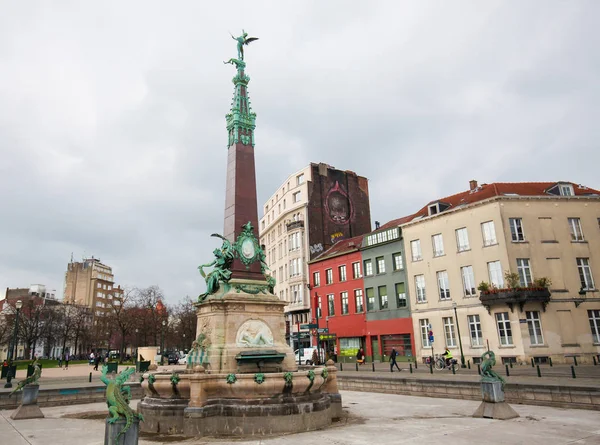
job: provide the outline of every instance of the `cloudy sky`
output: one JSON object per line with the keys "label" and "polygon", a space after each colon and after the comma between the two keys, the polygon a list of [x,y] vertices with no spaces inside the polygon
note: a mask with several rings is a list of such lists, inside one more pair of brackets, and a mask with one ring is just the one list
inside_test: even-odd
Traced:
{"label": "cloudy sky", "polygon": [[221,63],[237,54],[228,32],[238,35],[242,28],[261,39],[246,51],[252,103],[257,115],[256,150],[259,202],[263,202],[287,176],[312,161],[354,171],[370,179],[371,217],[382,222],[414,212],[428,201],[467,189],[470,178],[484,182],[503,181],[568,180],[600,188],[595,164],[600,161],[598,120],[600,99],[599,1],[404,1],[204,2],[192,1],[20,2],[0,0],[0,289],[43,283],[62,295],[64,272],[70,257],[95,256],[113,267],[119,284],[140,286],[159,285],[173,304],[186,295],[198,295],[205,287],[195,267],[209,259],[217,242],[208,235],[222,231],[226,153],[225,115],[232,99],[234,67]]}

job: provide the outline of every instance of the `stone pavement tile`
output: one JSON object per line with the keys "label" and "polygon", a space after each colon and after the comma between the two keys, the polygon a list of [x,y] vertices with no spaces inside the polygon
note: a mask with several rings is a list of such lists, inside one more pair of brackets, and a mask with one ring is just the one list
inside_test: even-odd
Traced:
{"label": "stone pavement tile", "polygon": [[24,438],[18,430],[14,428],[9,417],[12,411],[0,411],[0,442],[3,444],[20,445],[24,445],[28,444],[27,440]]}

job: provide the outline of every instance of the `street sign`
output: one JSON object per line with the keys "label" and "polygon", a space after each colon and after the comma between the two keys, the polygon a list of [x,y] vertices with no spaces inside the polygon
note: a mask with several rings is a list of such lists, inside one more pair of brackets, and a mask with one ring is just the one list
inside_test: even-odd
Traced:
{"label": "street sign", "polygon": [[324,340],[334,340],[337,338],[336,334],[322,334],[318,336],[321,341]]}
{"label": "street sign", "polygon": [[316,324],[311,323],[309,324],[302,324],[300,325],[300,329],[309,329],[318,328],[318,325]]}
{"label": "street sign", "polygon": [[329,331],[328,328],[319,328],[318,331],[318,333],[322,334],[326,334],[330,332]]}

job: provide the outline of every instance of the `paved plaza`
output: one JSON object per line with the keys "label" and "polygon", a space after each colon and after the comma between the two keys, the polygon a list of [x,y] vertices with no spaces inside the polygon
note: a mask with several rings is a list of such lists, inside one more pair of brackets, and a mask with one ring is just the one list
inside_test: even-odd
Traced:
{"label": "paved plaza", "polygon": [[[344,391],[342,395],[344,409],[348,417],[327,430],[269,438],[246,440],[216,439],[212,438],[175,440],[171,437],[142,437],[140,445],[151,445],[181,443],[190,445],[212,443],[261,444],[300,444],[307,445],[328,443],[333,444],[420,444],[428,442],[439,444],[525,444],[529,445],[600,444],[600,413],[595,411],[577,410],[521,405],[512,405],[521,417],[517,419],[506,421],[470,418],[480,402],[470,401]],[[18,445],[59,445],[63,444],[94,445],[103,444],[106,405],[101,403],[44,408],[45,419],[14,421],[10,419],[11,410],[0,411],[0,435],[3,444]],[[91,418],[85,420],[73,418],[87,414]]]}

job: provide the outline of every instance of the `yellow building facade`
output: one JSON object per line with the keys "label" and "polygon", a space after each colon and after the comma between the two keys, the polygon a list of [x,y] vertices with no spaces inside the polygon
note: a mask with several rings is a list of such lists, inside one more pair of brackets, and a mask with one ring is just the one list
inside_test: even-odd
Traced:
{"label": "yellow building facade", "polygon": [[[574,355],[581,362],[592,362],[592,356],[600,354],[600,297],[594,279],[600,280],[600,197],[597,191],[570,183],[541,183],[491,184],[478,187],[475,182],[469,191],[429,204],[402,228],[407,256],[408,279],[417,359],[421,360],[434,354],[441,354],[447,346],[455,358],[460,360],[462,347],[464,359],[476,364],[487,349],[494,351],[499,362],[529,362],[532,358],[537,362],[573,362]],[[505,277],[507,272],[517,274],[519,289],[511,289]],[[485,295],[477,288],[484,281],[497,290]],[[535,280],[543,277],[550,278],[551,284],[546,291]]]}

